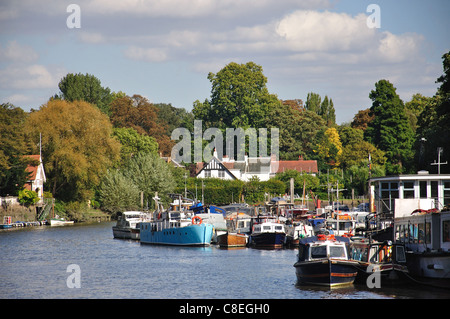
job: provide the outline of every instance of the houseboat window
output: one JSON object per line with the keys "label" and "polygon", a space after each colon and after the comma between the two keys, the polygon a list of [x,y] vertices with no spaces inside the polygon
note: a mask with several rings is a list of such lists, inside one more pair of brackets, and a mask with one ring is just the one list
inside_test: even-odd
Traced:
{"label": "houseboat window", "polygon": [[438,198],[438,182],[436,181],[431,181],[431,198]]}
{"label": "houseboat window", "polygon": [[327,247],[326,245],[323,245],[319,246],[315,246],[311,247],[311,258],[326,258],[327,256]]}
{"label": "houseboat window", "polygon": [[373,262],[377,262],[379,261],[378,254],[378,247],[376,246],[372,246],[370,249],[370,260],[368,261]]}
{"label": "houseboat window", "polygon": [[385,205],[381,205],[384,214],[385,213],[389,213],[390,210],[394,210],[394,200],[395,198],[399,198],[398,186],[398,182],[385,182],[381,183],[381,200],[384,201]]}
{"label": "houseboat window", "polygon": [[424,243],[426,241],[425,234],[425,225],[424,223],[420,223],[419,225],[418,223],[418,242],[420,243]]}
{"label": "houseboat window", "polygon": [[405,251],[403,246],[396,246],[396,261],[399,262],[406,262],[406,260]]}
{"label": "houseboat window", "polygon": [[359,261],[365,261],[365,258],[367,258],[367,248],[365,247],[352,247],[351,254],[351,259]]}
{"label": "houseboat window", "polygon": [[414,198],[414,182],[403,182],[403,197],[406,198]]}
{"label": "houseboat window", "polygon": [[275,226],[275,230],[281,231],[283,228],[282,226]]}
{"label": "houseboat window", "polygon": [[445,181],[443,182],[444,188],[443,187],[444,196],[444,206],[449,206],[450,204],[450,181]]}
{"label": "houseboat window", "polygon": [[426,222],[425,225],[425,243],[426,243],[430,244],[431,242],[431,224],[430,222]]}
{"label": "houseboat window", "polygon": [[443,236],[442,241],[445,242],[450,242],[450,220],[445,220],[447,221],[443,221],[442,226],[443,232]]}
{"label": "houseboat window", "polygon": [[420,194],[420,198],[427,198],[427,182],[425,181],[421,181],[419,182]]}
{"label": "houseboat window", "polygon": [[341,246],[330,246],[330,257],[337,258],[344,258],[346,257],[345,252],[345,248]]}
{"label": "houseboat window", "polygon": [[269,226],[263,226],[263,230],[269,230],[272,228]]}
{"label": "houseboat window", "polygon": [[347,230],[351,228],[352,228],[352,222],[340,222],[339,225],[339,230]]}

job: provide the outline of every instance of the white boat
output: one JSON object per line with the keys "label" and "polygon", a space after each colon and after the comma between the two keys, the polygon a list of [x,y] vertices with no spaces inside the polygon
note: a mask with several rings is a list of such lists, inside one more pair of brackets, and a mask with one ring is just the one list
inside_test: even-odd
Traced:
{"label": "white boat", "polygon": [[126,211],[121,213],[117,221],[116,225],[112,227],[113,233],[114,238],[139,240],[140,236],[140,223],[149,220],[149,214],[143,212],[135,211]]}
{"label": "white boat", "polygon": [[405,244],[408,270],[410,274],[417,279],[425,278],[439,280],[439,285],[446,282],[445,286],[450,286],[450,191],[450,174],[430,174],[425,171],[421,171],[414,175],[403,175],[380,177],[371,179],[378,215],[390,217],[390,239],[397,243]]}
{"label": "white boat", "polygon": [[287,222],[285,226],[286,232],[286,242],[287,246],[296,246],[299,244],[299,240],[302,238],[312,236],[314,235],[314,228],[306,221],[308,220],[297,221],[293,221]]}
{"label": "white boat", "polygon": [[254,218],[254,222],[252,228],[252,232],[250,236],[249,242],[250,246],[257,248],[281,248],[285,245],[286,241],[286,237],[285,224],[278,222],[277,218],[272,216],[259,216]]}
{"label": "white boat", "polygon": [[74,224],[74,221],[69,221],[64,219],[66,218],[53,218],[49,220],[48,219],[48,224],[49,222],[50,226],[61,226]]}
{"label": "white boat", "polygon": [[[394,219],[394,231],[395,241],[404,244],[407,250],[406,252],[408,269],[413,276],[420,277],[450,280],[450,211],[424,210],[413,211],[410,216],[399,217]],[[450,281],[446,284],[450,285]]]}

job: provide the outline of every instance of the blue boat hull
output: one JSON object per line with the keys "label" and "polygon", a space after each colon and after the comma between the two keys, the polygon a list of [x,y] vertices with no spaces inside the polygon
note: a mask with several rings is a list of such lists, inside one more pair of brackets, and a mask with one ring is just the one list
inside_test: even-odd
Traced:
{"label": "blue boat hull", "polygon": [[352,284],[356,278],[357,270],[355,267],[357,263],[345,260],[341,260],[323,259],[325,260],[309,261],[304,261],[295,263],[296,273],[297,279],[299,284],[308,284],[326,286],[334,286]]}
{"label": "blue boat hull", "polygon": [[141,223],[140,234],[140,242],[146,244],[170,245],[179,246],[209,246],[211,242],[213,234],[213,226],[210,224],[203,223],[199,225],[193,225],[177,228],[168,228],[160,231],[152,230],[151,223]]}

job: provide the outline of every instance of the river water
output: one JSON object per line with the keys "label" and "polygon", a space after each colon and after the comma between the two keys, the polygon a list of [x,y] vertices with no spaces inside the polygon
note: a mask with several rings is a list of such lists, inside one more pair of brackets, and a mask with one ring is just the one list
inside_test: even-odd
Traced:
{"label": "river water", "polygon": [[0,230],[0,299],[7,299],[144,299],[327,299],[360,299],[427,298],[450,299],[449,291],[414,285],[375,288],[371,289],[364,285],[354,285],[343,288],[331,289],[312,287],[297,286],[294,266],[297,251],[293,249],[271,250],[261,250],[250,248],[226,250],[213,246],[204,248],[143,245],[136,241],[114,239],[112,233],[113,222],[104,222],[60,227],[41,226],[18,229]]}

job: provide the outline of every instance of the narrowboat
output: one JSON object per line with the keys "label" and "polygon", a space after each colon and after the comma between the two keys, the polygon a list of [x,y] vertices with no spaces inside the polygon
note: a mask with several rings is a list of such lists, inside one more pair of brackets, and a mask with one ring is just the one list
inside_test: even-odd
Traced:
{"label": "narrowboat", "polygon": [[296,270],[297,284],[316,285],[333,287],[353,284],[357,274],[356,267],[358,263],[348,259],[348,252],[349,238],[345,237],[337,236],[326,234],[318,234],[318,235],[300,239],[298,251],[298,259],[294,266]]}

